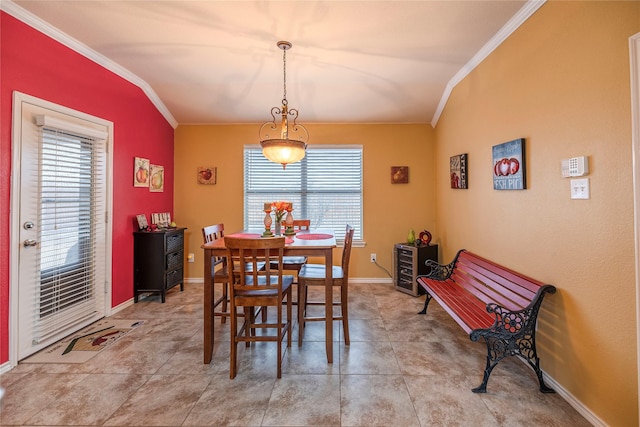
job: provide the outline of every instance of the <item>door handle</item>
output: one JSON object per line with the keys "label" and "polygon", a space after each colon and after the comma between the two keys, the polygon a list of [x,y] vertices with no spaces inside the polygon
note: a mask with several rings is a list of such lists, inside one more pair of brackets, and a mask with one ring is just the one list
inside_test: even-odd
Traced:
{"label": "door handle", "polygon": [[35,246],[37,245],[37,241],[33,239],[28,239],[24,241],[23,244],[24,247]]}

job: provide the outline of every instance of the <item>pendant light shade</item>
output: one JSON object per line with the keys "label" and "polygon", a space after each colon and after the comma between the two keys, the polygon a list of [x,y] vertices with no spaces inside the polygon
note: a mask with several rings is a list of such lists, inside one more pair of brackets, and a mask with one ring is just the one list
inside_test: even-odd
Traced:
{"label": "pendant light shade", "polygon": [[[264,123],[261,127],[259,133],[261,146],[263,150],[263,155],[269,160],[276,163],[282,164],[284,170],[288,164],[297,162],[303,159],[306,153],[306,148],[309,137],[308,133],[305,127],[296,123],[298,115],[298,109],[288,109],[288,102],[286,98],[286,51],[292,47],[292,43],[285,41],[279,41],[277,45],[283,52],[284,78],[284,92],[282,102],[282,107],[274,107],[271,109],[272,121]],[[289,127],[289,120],[290,116],[293,120],[293,124]],[[279,124],[276,120],[277,115],[282,118]]]}

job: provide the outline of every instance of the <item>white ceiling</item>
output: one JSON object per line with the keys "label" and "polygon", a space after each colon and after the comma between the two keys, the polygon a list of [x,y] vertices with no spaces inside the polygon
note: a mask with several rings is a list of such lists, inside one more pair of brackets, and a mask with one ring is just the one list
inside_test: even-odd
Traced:
{"label": "white ceiling", "polygon": [[13,5],[3,5],[3,9],[97,60],[141,86],[172,124],[260,123],[270,120],[270,108],[281,105],[283,93],[283,55],[276,45],[277,40],[288,40],[294,45],[287,53],[287,97],[290,108],[299,109],[299,123],[435,123],[453,86],[544,2],[514,0],[432,1],[103,1],[15,0]]}

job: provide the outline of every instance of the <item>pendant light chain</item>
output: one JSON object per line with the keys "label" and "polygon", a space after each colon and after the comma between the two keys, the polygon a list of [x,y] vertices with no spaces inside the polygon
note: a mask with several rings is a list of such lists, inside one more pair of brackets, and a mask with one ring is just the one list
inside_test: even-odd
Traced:
{"label": "pendant light chain", "polygon": [[286,53],[287,49],[283,49],[283,77],[284,75],[283,82],[284,91],[283,94],[283,105],[287,105],[287,101],[286,96],[287,93],[286,88]]}

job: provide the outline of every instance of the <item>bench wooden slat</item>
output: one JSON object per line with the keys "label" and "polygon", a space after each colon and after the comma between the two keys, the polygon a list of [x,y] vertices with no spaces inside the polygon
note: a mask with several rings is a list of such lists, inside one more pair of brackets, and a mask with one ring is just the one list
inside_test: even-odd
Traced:
{"label": "bench wooden slat", "polygon": [[[489,302],[497,303],[511,310],[519,310],[524,308],[528,305],[535,294],[525,289],[515,286],[514,288],[513,283],[495,273],[488,271],[477,265],[467,267],[468,273],[474,276],[476,281],[481,281],[484,288],[487,292],[489,298]],[[513,291],[515,289],[519,290],[520,292]]]}
{"label": "bench wooden slat", "polygon": [[421,280],[421,284],[429,293],[456,321],[469,334],[473,329],[484,328],[488,328],[493,324],[494,316],[486,311],[486,306],[476,299],[470,296],[452,281],[449,280],[441,282],[431,281],[427,284]]}
{"label": "bench wooden slat", "polygon": [[499,271],[501,276],[507,279],[512,283],[517,285],[521,288],[528,290],[531,294],[522,294],[531,299],[533,297],[540,287],[544,286],[544,283],[504,267],[470,252],[464,251],[464,258],[468,257],[474,259],[475,263],[484,267],[488,271],[494,272]]}
{"label": "bench wooden slat", "polygon": [[[457,269],[457,277],[460,276],[459,284],[464,287],[486,303],[493,302],[497,303],[512,310],[519,310],[527,306],[535,294],[528,290],[515,285],[498,274],[487,270],[483,267],[477,264],[473,264],[466,259],[461,259],[458,263]],[[479,292],[471,290],[472,287],[478,289]],[[514,292],[514,289],[518,289],[520,293]],[[529,297],[522,296],[523,293]]]}

